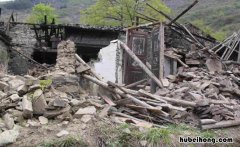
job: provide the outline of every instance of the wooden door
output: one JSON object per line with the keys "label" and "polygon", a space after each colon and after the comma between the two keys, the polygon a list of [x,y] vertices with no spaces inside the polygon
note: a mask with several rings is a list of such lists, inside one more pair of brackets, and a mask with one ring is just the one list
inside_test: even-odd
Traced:
{"label": "wooden door", "polygon": [[[138,31],[129,31],[128,34],[127,44],[131,50],[135,53],[138,58],[145,64],[147,59],[147,34],[146,32]],[[146,75],[143,71],[131,57],[126,54],[125,55],[124,60],[126,60],[125,62],[125,66],[124,83],[126,84],[130,84],[136,82],[145,78],[146,76]]]}

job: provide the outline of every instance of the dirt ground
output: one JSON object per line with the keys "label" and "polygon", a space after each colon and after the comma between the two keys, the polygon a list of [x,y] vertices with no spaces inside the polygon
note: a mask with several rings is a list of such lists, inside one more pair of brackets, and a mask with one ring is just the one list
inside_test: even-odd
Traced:
{"label": "dirt ground", "polygon": [[[111,123],[107,119],[103,120],[98,120],[95,118],[88,123],[87,124],[83,123],[78,119],[74,119],[72,122],[68,122],[64,121],[62,122],[50,120],[49,124],[36,127],[25,127],[21,128],[19,136],[17,140],[14,144],[9,145],[9,147],[33,147],[38,146],[42,144],[59,140],[63,140],[70,137],[81,139],[87,146],[91,147],[106,146],[101,143],[102,139],[102,134],[98,134],[100,133],[95,130],[99,130],[99,124],[105,124],[105,129],[111,133],[114,128],[108,127],[108,123]],[[160,144],[156,146],[184,146],[182,147],[189,146],[197,147],[214,146],[218,147],[227,146],[238,146],[240,142],[240,127],[234,127],[236,128],[231,128],[218,130],[201,132],[198,128],[183,128],[177,129],[176,133],[170,134],[170,142],[166,144]],[[214,133],[214,138],[223,137],[234,138],[234,143],[226,144],[180,144],[178,141],[179,136],[190,136],[191,138],[202,134],[209,137]],[[59,138],[55,135],[63,130],[69,131],[69,135]],[[138,143],[130,146],[144,146]],[[145,146],[150,146],[155,146],[150,144]],[[103,141],[107,143],[107,140]],[[48,145],[43,145],[44,147]],[[111,134],[114,136],[115,134]],[[107,123],[104,122],[107,121]],[[158,139],[161,140],[161,138]],[[134,141],[136,140],[131,140]]]}

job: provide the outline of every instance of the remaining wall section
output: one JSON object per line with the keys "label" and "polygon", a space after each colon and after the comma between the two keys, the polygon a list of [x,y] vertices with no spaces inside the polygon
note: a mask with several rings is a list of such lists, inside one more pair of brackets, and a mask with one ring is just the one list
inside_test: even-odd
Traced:
{"label": "remaining wall section", "polygon": [[[22,25],[17,25],[12,28],[11,27],[10,34],[9,34],[12,39],[12,44],[14,49],[16,49],[22,53],[30,57],[32,57],[31,56],[35,47],[36,42],[35,35],[34,31],[29,28],[28,26]],[[25,58],[19,55],[17,52],[11,51],[10,54],[9,70],[13,73],[16,74],[25,74],[27,73],[29,68],[33,66],[34,65]]]}

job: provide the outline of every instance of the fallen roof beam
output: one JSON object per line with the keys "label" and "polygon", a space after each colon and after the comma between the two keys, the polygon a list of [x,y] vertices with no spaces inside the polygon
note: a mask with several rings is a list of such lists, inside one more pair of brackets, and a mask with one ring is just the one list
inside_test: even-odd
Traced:
{"label": "fallen roof beam", "polygon": [[192,3],[192,4],[181,13],[167,25],[172,25],[170,24],[174,23],[181,17],[186,13],[200,1],[196,0]]}

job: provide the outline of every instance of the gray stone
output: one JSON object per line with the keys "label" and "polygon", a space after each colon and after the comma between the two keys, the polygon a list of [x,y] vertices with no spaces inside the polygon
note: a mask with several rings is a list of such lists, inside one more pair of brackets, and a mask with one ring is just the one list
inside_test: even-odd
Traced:
{"label": "gray stone", "polygon": [[19,134],[19,131],[17,130],[8,130],[4,131],[4,132],[0,134],[0,146],[5,146],[12,143],[16,142],[16,140]]}
{"label": "gray stone", "polygon": [[28,123],[30,127],[40,127],[41,126],[40,123],[33,120],[28,119],[30,120],[27,121],[27,125]]}
{"label": "gray stone", "polygon": [[14,120],[9,114],[5,114],[3,117],[5,126],[6,126],[6,128],[10,130],[13,129],[14,125]]}
{"label": "gray stone", "polygon": [[0,99],[4,98],[8,95],[4,93],[5,92],[0,91]]}
{"label": "gray stone", "polygon": [[69,132],[65,130],[64,130],[60,131],[60,132],[55,135],[60,138],[61,137],[69,135]]}
{"label": "gray stone", "polygon": [[92,118],[92,115],[83,115],[81,119],[81,121],[85,123],[89,122]]}
{"label": "gray stone", "polygon": [[81,104],[81,102],[80,101],[76,99],[72,99],[70,103],[72,106],[77,106]]}
{"label": "gray stone", "polygon": [[45,114],[44,113],[46,109],[47,105],[45,98],[43,94],[43,91],[39,89],[35,91],[33,95],[32,105],[33,107],[33,113],[39,115]]}
{"label": "gray stone", "polygon": [[15,102],[21,99],[18,94],[14,94],[10,96],[10,99],[14,102]]}
{"label": "gray stone", "polygon": [[31,91],[36,91],[34,90],[40,89],[41,85],[40,87],[40,84],[37,84],[30,86],[28,90]]}
{"label": "gray stone", "polygon": [[75,113],[74,117],[79,118],[83,115],[89,114],[92,115],[96,114],[96,108],[93,106],[87,106],[89,107],[81,108]]}
{"label": "gray stone", "polygon": [[20,86],[25,84],[25,82],[19,79],[14,79],[8,82],[10,86],[10,88],[14,89],[12,90],[17,90],[18,86],[19,88]]}
{"label": "gray stone", "polygon": [[4,91],[6,87],[10,86],[5,82],[0,81],[0,90]]}
{"label": "gray stone", "polygon": [[22,96],[28,92],[28,87],[25,85],[23,85],[17,88],[17,90],[19,95]]}
{"label": "gray stone", "polygon": [[28,100],[27,96],[24,96],[22,101],[23,115],[24,118],[32,118],[33,114],[33,110],[32,103],[30,100]]}
{"label": "gray stone", "polygon": [[59,99],[55,99],[53,102],[53,106],[58,107],[62,107],[62,108],[66,107],[67,103],[67,101],[65,100]]}
{"label": "gray stone", "polygon": [[38,118],[40,123],[41,124],[43,125],[48,124],[48,119],[45,117],[41,116]]}

